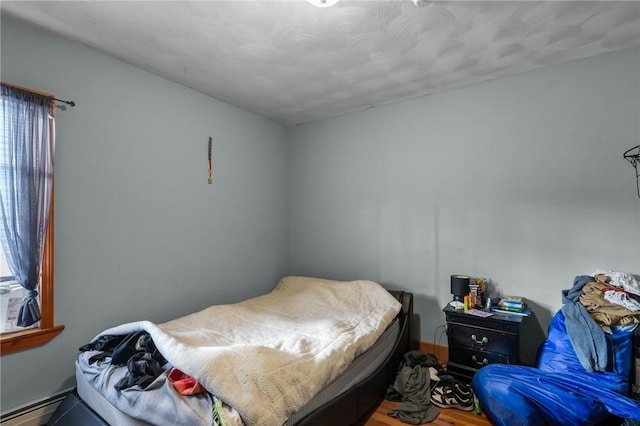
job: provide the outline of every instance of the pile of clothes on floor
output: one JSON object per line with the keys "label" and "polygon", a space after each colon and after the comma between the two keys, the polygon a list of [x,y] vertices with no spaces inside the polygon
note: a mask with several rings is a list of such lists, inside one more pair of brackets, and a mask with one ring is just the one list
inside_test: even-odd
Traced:
{"label": "pile of clothes on floor", "polygon": [[635,276],[621,272],[609,271],[598,271],[590,275],[576,276],[570,289],[562,291],[563,306],[554,316],[549,324],[548,335],[538,353],[536,367],[494,364],[483,367],[474,376],[472,386],[483,410],[497,425],[513,425],[640,425],[640,403],[629,397],[629,385],[633,360],[633,337],[640,318],[640,284]]}
{"label": "pile of clothes on floor", "polygon": [[470,411],[479,408],[470,385],[455,379],[445,371],[438,361],[435,355],[416,350],[405,353],[393,384],[388,387],[385,397],[387,400],[400,402],[396,408],[388,412],[389,416],[397,418],[406,423],[417,425],[433,421],[440,414],[440,408],[454,408],[466,411]]}

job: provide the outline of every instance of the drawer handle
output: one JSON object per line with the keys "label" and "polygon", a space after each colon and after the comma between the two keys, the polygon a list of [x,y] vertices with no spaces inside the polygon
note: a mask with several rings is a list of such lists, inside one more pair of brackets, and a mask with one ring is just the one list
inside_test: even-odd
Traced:
{"label": "drawer handle", "polygon": [[488,343],[488,339],[486,336],[484,337],[480,340],[479,341],[474,333],[471,337],[472,340],[476,343],[481,344]]}
{"label": "drawer handle", "polygon": [[489,362],[487,358],[483,358],[482,362],[479,362],[477,359],[476,355],[474,355],[473,354],[472,359],[476,364],[481,365],[487,365]]}

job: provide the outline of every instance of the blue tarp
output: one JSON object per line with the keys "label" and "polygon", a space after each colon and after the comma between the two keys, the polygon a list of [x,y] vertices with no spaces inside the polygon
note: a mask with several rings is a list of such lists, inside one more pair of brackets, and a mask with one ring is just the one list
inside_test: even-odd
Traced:
{"label": "blue tarp", "polygon": [[580,363],[567,336],[563,313],[559,311],[550,322],[548,337],[540,350],[537,368],[513,365],[491,364],[480,369],[473,378],[472,386],[483,410],[496,424],[508,426],[523,425],[537,426],[550,425],[589,425],[602,423],[612,414],[621,418],[640,419],[640,403],[625,396],[628,391],[629,376],[632,360],[633,330],[617,330],[612,334],[607,334],[608,357],[607,370],[603,372],[587,372]]}
{"label": "blue tarp", "polygon": [[622,395],[627,395],[629,391],[629,381],[633,357],[633,329],[626,328],[612,327],[611,333],[605,333],[607,356],[606,371],[591,374],[585,370],[579,361],[566,330],[564,313],[560,310],[553,318],[549,325],[548,336],[541,348],[537,363],[538,368],[544,371],[558,373],[565,373],[569,376],[578,375],[582,380],[618,393]]}
{"label": "blue tarp", "polygon": [[564,373],[549,373],[533,367],[497,364],[491,364],[478,371],[474,377],[472,386],[482,408],[485,412],[496,424],[505,426],[584,425],[594,425],[603,422],[612,414],[624,418],[640,419],[640,404],[634,400],[589,382],[585,382],[581,376],[569,376]]}

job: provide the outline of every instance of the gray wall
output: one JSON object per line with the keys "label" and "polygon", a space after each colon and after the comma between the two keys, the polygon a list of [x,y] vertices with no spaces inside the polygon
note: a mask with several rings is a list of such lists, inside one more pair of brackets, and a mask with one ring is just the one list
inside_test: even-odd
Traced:
{"label": "gray wall", "polygon": [[422,340],[446,342],[435,330],[445,322],[442,309],[450,299],[450,274],[490,277],[495,295],[517,294],[528,298],[536,315],[524,328],[523,360],[531,363],[538,343],[544,338],[550,317],[561,305],[561,290],[571,287],[574,276],[604,268],[640,274],[640,206],[633,167],[622,158],[623,152],[640,143],[640,50],[633,49],[572,63],[303,126],[290,129],[290,263],[292,273],[329,276],[337,279],[368,278],[415,293]]}
{"label": "gray wall", "polygon": [[[63,333],[46,346],[0,357],[2,412],[73,387],[74,361],[78,347],[106,328],[122,322],[143,319],[162,322],[214,304],[235,301],[268,291],[287,270],[288,238],[286,130],[281,126],[79,46],[10,21],[2,20],[1,80],[57,94],[59,98],[75,100],[77,107],[57,112],[55,251],[56,322],[67,325]],[[207,137],[214,139],[214,185],[207,185]]]}

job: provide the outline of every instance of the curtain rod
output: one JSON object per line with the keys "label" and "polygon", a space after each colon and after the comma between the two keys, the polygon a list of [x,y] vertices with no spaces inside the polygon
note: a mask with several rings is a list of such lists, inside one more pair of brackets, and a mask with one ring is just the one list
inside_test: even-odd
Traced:
{"label": "curtain rod", "polygon": [[70,101],[62,100],[57,98],[52,94],[45,92],[25,87],[9,83],[2,81],[0,81],[1,84],[10,87],[23,90],[50,98],[55,101],[61,102],[73,107],[75,106],[75,101]]}
{"label": "curtain rod", "polygon": [[58,99],[54,97],[53,100],[56,101],[64,103],[72,107],[76,106],[74,101],[69,101]]}

